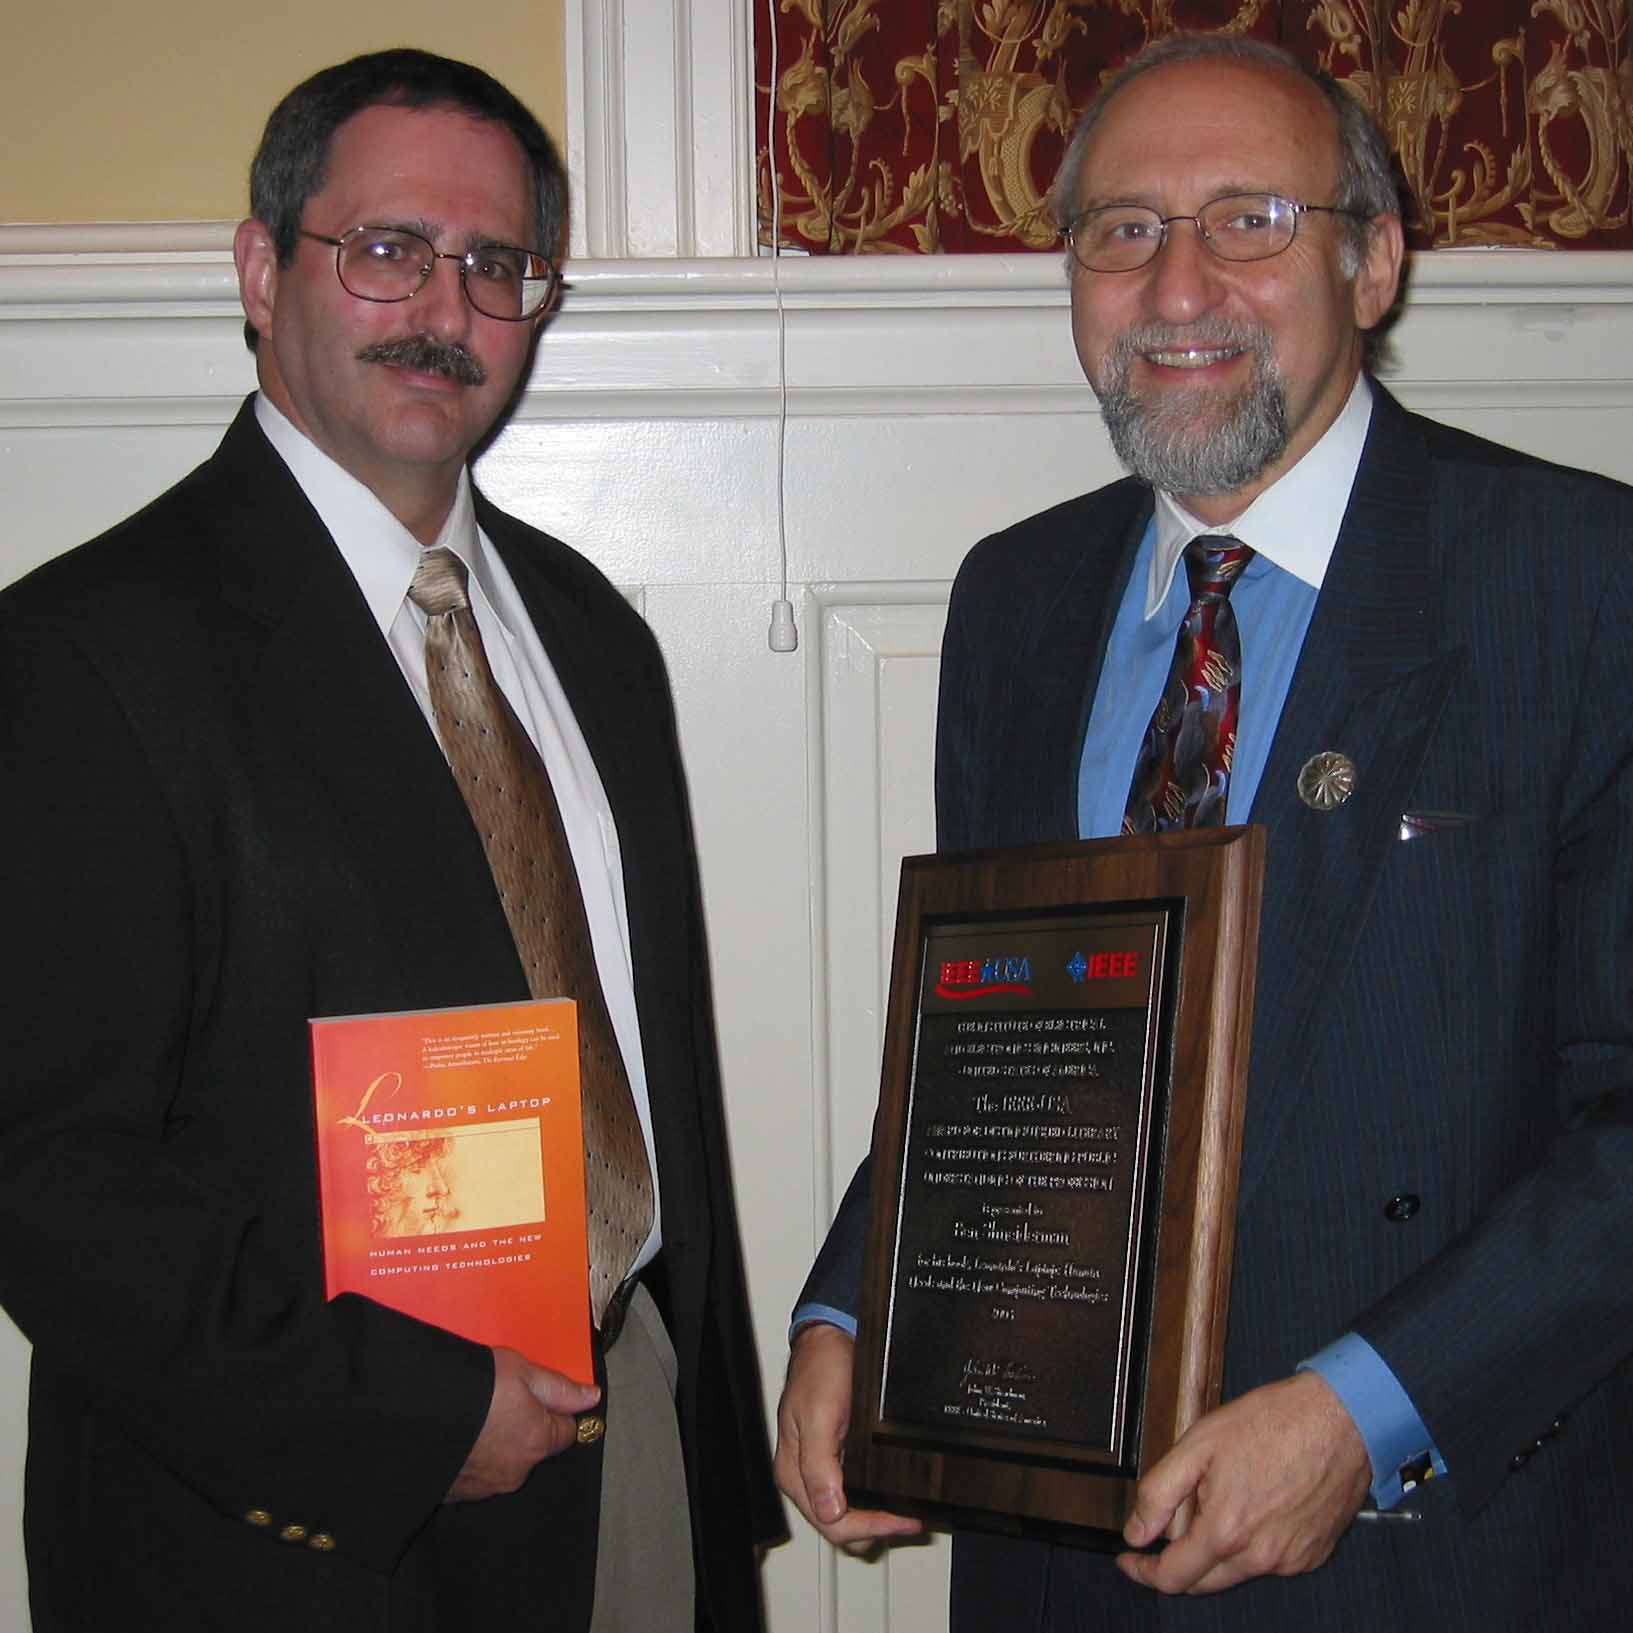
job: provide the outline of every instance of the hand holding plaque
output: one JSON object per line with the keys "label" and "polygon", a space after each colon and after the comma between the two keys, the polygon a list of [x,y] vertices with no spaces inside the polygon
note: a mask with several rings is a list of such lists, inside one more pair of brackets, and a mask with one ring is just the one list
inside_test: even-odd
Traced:
{"label": "hand holding plaque", "polygon": [[862,1554],[879,1542],[915,1535],[924,1529],[919,1519],[848,1505],[841,1464],[852,1398],[855,1342],[847,1332],[821,1321],[812,1321],[796,1334],[778,1412],[776,1460],[777,1483],[805,1517],[831,1544]]}
{"label": "hand holding plaque", "polygon": [[855,1501],[924,1515],[931,1521],[1111,1546],[1127,1517],[1134,1483],[1219,1396],[1263,850],[1260,830],[1228,829],[904,862],[875,1154],[873,1207],[845,1478]]}

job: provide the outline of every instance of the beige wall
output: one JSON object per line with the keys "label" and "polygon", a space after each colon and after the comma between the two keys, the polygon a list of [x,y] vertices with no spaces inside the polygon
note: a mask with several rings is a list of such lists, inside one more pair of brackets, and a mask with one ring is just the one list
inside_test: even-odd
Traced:
{"label": "beige wall", "polygon": [[238,9],[203,0],[146,0],[143,5],[95,7],[90,12],[49,5],[10,8],[0,60],[0,150],[6,153],[0,219],[9,222],[158,221],[236,219],[246,209],[247,165],[267,112],[283,93],[308,73],[362,51],[408,43],[473,61],[503,79],[561,140],[564,135],[564,0],[490,0],[482,6],[457,6],[442,0],[293,0]]}

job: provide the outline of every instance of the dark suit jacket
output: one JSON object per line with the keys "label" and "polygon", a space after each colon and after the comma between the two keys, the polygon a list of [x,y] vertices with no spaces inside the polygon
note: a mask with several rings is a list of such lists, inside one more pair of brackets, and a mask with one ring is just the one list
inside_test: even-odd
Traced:
{"label": "dark suit jacket", "polygon": [[[246,405],[214,457],[141,514],[0,595],[0,874],[8,907],[0,1158],[0,1292],[34,1347],[26,1522],[35,1633],[110,1627],[432,1629],[584,1625],[593,1575],[599,1450],[578,1448],[545,1462],[517,1495],[444,1509],[439,1502],[482,1425],[493,1383],[490,1352],[357,1297],[323,1300],[305,1020],[310,1016],[522,999],[527,990],[475,831],[434,741],[339,554]],[[680,1361],[679,1408],[698,1548],[700,1623],[724,1630],[759,1626],[753,1542],[778,1533],[727,1161],[694,858],[667,682],[650,632],[584,559],[478,500],[478,516],[519,586],[599,767],[619,829],[663,1203],[669,1322]]]}
{"label": "dark suit jacket", "polygon": [[[1420,1520],[1359,1522],[1320,1572],[1248,1585],[1211,1599],[1164,1601],[1131,1587],[1095,1557],[1012,1542],[961,1539],[954,1558],[955,1628],[1031,1629],[1048,1591],[1057,1628],[1344,1629],[1609,1629],[1633,1615],[1633,1401],[1625,1364],[1633,1339],[1633,721],[1626,688],[1633,622],[1633,494],[1618,484],[1544,464],[1407,414],[1380,390],[1359,475],[1250,818],[1268,828],[1268,865],[1226,1371],[1227,1398],[1281,1376],[1346,1329],[1362,1332],[1395,1371],[1445,1454],[1452,1477],[1423,1490]],[[1153,503],[1148,488],[1129,479],[1021,523],[975,548],[955,584],[943,654],[936,767],[939,843],[949,850],[1075,837],[1077,764],[1110,625]],[[1299,767],[1325,749],[1342,750],[1359,769],[1354,797],[1330,815],[1306,809],[1295,793]],[[851,1308],[859,1199],[850,1198],[804,1297]],[[1454,813],[1448,827],[1402,842],[1403,814]]]}

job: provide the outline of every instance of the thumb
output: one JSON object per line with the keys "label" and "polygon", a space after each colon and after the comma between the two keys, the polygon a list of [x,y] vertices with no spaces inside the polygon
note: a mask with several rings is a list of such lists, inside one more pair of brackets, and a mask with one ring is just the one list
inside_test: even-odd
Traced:
{"label": "thumb", "polygon": [[578,1382],[555,1370],[529,1365],[526,1376],[526,1384],[529,1392],[540,1405],[555,1413],[569,1415],[586,1410],[600,1399],[601,1391],[597,1386]]}
{"label": "thumb", "polygon": [[848,1509],[842,1485],[835,1483],[812,1488],[811,1497],[813,1512],[823,1524],[832,1524],[842,1518]]}
{"label": "thumb", "polygon": [[833,1448],[825,1445],[820,1450],[802,1445],[801,1472],[815,1517],[824,1524],[834,1523],[843,1517],[848,1507],[843,1485],[841,1469]]}

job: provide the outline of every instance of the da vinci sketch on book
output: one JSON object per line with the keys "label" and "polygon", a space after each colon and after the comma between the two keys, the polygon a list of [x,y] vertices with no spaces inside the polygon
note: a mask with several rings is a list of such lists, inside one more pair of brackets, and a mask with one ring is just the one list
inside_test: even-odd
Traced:
{"label": "da vinci sketch on book", "polygon": [[546,1219],[538,1119],[464,1125],[434,1138],[411,1132],[369,1133],[364,1148],[372,1236],[401,1237],[447,1232],[497,1229]]}

